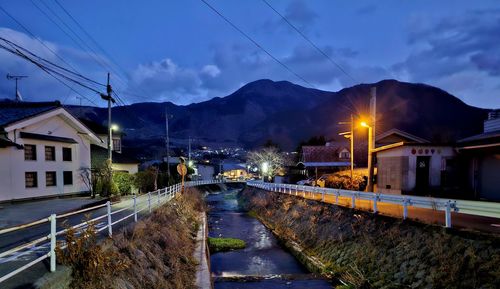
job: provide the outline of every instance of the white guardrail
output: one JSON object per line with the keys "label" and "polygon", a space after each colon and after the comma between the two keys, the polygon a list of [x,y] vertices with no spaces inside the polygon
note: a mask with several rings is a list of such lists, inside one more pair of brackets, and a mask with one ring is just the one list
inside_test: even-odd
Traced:
{"label": "white guardrail", "polygon": [[[67,232],[68,228],[57,231],[57,220],[79,214],[94,211],[98,209],[106,207],[107,211],[105,214],[95,217],[90,220],[74,225],[70,228],[79,228],[100,220],[107,222],[105,226],[95,229],[98,233],[107,229],[109,237],[112,237],[113,230],[113,226],[128,219],[133,217],[136,223],[138,218],[138,213],[148,209],[150,214],[153,210],[174,198],[182,189],[181,184],[177,184],[139,196],[134,195],[132,205],[119,209],[113,211],[111,202],[109,201],[104,204],[60,215],[52,214],[48,217],[30,223],[8,228],[0,229],[0,236],[7,233],[30,228],[34,226],[46,223],[50,223],[50,234],[17,246],[6,251],[0,253],[0,258],[5,258],[37,246],[49,245],[50,250],[41,256],[14,270],[5,275],[0,277],[0,283],[44,260],[50,257],[50,272],[56,271],[56,256],[55,251],[57,238]],[[208,180],[204,181],[194,181],[186,182],[184,186],[189,187],[201,185],[221,183],[221,180]],[[131,211],[131,213],[119,219],[113,220],[113,215],[127,210]]]}
{"label": "white guardrail", "polygon": [[408,206],[414,207],[444,211],[445,215],[445,226],[448,228],[452,227],[451,212],[458,212],[471,215],[500,218],[500,203],[446,199],[438,198],[413,196],[409,195],[394,195],[377,193],[354,191],[330,188],[325,188],[288,184],[267,183],[260,181],[248,181],[247,185],[270,191],[293,195],[306,197],[306,193],[313,194],[321,194],[321,201],[325,201],[325,196],[335,196],[335,204],[339,204],[339,197],[351,198],[351,208],[356,208],[355,200],[364,200],[373,202],[373,207],[372,209],[374,213],[378,212],[377,204],[382,203],[394,204],[402,206],[403,210],[403,219],[408,218]]}

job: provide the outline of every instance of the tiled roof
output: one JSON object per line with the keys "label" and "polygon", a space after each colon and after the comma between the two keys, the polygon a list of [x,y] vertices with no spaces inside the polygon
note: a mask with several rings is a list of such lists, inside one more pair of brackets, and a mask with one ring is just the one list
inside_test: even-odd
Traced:
{"label": "tiled roof", "polygon": [[53,102],[19,102],[4,100],[0,102],[0,128],[4,127],[10,124],[15,122],[26,118],[35,116],[42,113],[52,110],[61,106],[60,102],[57,101]]}
{"label": "tiled roof", "polygon": [[344,147],[332,146],[302,146],[302,162],[336,162],[340,161],[338,153]]}

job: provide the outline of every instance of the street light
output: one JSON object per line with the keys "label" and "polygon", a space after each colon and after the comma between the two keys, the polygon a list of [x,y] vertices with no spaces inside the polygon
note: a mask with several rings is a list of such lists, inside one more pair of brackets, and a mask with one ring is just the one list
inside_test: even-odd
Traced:
{"label": "street light", "polygon": [[363,127],[369,128],[368,129],[368,178],[367,189],[366,187],[367,192],[372,192],[373,190],[373,153],[374,145],[373,130],[372,126],[368,125],[365,121],[363,121],[359,124]]}
{"label": "street light", "polygon": [[115,124],[112,124],[111,129],[115,131],[118,131],[119,130],[119,126]]}

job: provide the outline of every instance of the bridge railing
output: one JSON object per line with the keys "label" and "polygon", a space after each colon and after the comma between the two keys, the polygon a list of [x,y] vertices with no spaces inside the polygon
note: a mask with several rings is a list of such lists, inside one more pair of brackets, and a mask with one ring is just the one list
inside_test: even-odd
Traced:
{"label": "bridge railing", "polygon": [[408,218],[408,207],[414,207],[444,211],[445,219],[445,227],[450,228],[452,225],[452,212],[458,212],[473,215],[500,218],[500,204],[496,203],[477,201],[458,200],[438,198],[413,196],[409,195],[395,195],[367,192],[354,191],[330,188],[324,188],[291,184],[266,183],[261,181],[250,181],[246,183],[250,186],[270,191],[286,194],[305,197],[310,196],[321,196],[321,200],[324,201],[326,197],[331,196],[335,197],[335,204],[339,204],[339,197],[347,198],[351,200],[350,207],[356,208],[356,200],[364,200],[372,202],[372,212],[378,212],[378,206],[380,203],[395,204],[403,207],[403,219]]}
{"label": "bridge railing", "polygon": [[[113,231],[113,226],[132,218],[137,223],[139,213],[146,210],[150,213],[155,209],[174,198],[176,194],[180,193],[182,188],[180,183],[154,191],[138,196],[134,195],[132,199],[124,202],[131,202],[123,208],[119,208],[114,209],[112,205],[122,202],[112,203],[109,201],[104,204],[95,206],[88,208],[59,215],[53,214],[47,217],[30,223],[2,229],[0,229],[0,236],[19,231],[33,229],[34,227],[47,224],[49,227],[49,234],[41,236],[33,240],[22,243],[10,245],[8,249],[0,253],[0,258],[7,262],[23,255],[33,253],[32,249],[49,247],[49,250],[31,261],[0,277],[0,284],[10,278],[47,259],[50,261],[50,272],[56,271],[56,256],[55,252],[57,239],[63,240],[62,236],[66,234],[69,229],[81,228],[98,221],[106,224],[95,229],[99,232],[107,230],[108,236],[112,237]],[[58,231],[57,228],[58,220],[64,219],[78,214],[94,212],[105,207],[106,213],[95,216],[91,219]],[[202,181],[186,182],[186,186],[193,186],[223,182],[210,180],[211,181]],[[120,212],[127,212],[126,216],[117,217]],[[66,245],[61,246],[64,249]]]}

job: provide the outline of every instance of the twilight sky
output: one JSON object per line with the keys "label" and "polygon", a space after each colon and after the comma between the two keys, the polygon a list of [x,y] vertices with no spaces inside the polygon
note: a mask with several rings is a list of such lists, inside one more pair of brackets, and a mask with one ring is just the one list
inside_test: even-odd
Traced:
{"label": "twilight sky", "polygon": [[[206,0],[267,50],[316,88],[335,91],[358,83],[374,82],[387,78],[431,84],[446,90],[471,105],[490,108],[500,108],[500,2],[495,0],[467,1],[435,1],[431,0],[413,1],[344,1],[266,0],[349,73],[356,82],[349,78],[318,52],[261,0],[234,1]],[[53,62],[68,66],[45,47],[47,46],[82,74],[100,82],[105,82],[107,71],[113,66],[111,79],[114,88],[126,103],[145,101],[171,101],[178,104],[187,104],[229,94],[246,83],[258,79],[287,80],[304,86],[308,85],[278,64],[223,20],[199,0],[98,1],[30,0],[4,0],[0,5],[39,39],[34,38],[0,9],[0,36],[12,41]],[[13,96],[14,82],[5,78],[6,73],[30,76],[19,83],[21,93],[26,101],[59,99],[66,104],[79,104],[75,93],[32,64],[0,49],[0,98]],[[100,105],[104,105],[96,93],[74,85],[76,90]],[[98,43],[98,48],[57,3],[62,5]],[[90,101],[83,99],[82,104],[90,105]]]}

